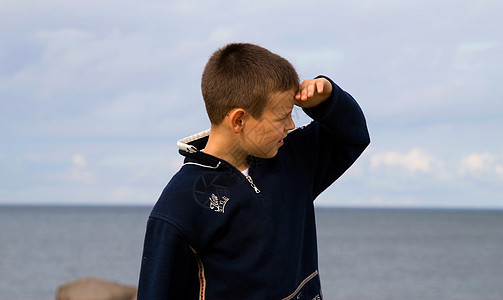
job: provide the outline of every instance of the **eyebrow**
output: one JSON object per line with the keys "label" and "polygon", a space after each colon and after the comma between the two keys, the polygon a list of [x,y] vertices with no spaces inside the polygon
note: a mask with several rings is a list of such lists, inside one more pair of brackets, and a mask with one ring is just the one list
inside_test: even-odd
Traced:
{"label": "eyebrow", "polygon": [[280,113],[279,116],[282,116],[280,117],[284,118],[291,114],[293,110],[293,106],[291,110],[290,108],[288,111]]}

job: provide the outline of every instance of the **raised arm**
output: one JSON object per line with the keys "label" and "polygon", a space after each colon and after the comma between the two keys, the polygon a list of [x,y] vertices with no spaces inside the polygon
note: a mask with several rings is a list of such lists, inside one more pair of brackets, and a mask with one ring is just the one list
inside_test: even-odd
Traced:
{"label": "raised arm", "polygon": [[313,190],[313,197],[317,196],[339,177],[353,164],[370,142],[370,139],[364,115],[354,98],[328,78],[321,76],[313,80],[304,81],[296,95],[296,101],[314,121],[307,126],[290,133],[298,161],[303,165],[308,180],[312,180]]}

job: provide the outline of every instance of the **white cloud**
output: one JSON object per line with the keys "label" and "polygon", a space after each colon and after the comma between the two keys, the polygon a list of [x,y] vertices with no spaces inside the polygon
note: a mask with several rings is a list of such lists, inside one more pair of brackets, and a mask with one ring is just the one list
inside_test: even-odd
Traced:
{"label": "white cloud", "polygon": [[497,165],[495,168],[496,173],[502,178],[503,178],[503,165]]}
{"label": "white cloud", "polygon": [[85,169],[76,167],[78,168],[72,168],[69,173],[70,175],[68,179],[72,181],[87,184],[95,181],[94,178],[93,174],[89,171]]}
{"label": "white cloud", "polygon": [[[398,183],[409,178],[415,178],[417,184],[428,182],[434,179],[431,183],[435,182],[457,186],[469,183],[473,179],[489,182],[493,182],[503,179],[503,157],[490,152],[474,153],[469,154],[458,157],[445,157],[441,158],[433,155],[422,149],[418,148],[414,148],[409,151],[404,153],[395,151],[382,152],[371,155],[370,160],[370,170],[376,181],[393,187],[393,183]],[[422,177],[413,176],[411,175],[426,175]],[[408,173],[398,172],[401,170],[405,171]]]}
{"label": "white cloud", "polygon": [[462,158],[460,165],[460,175],[465,176],[477,178],[485,180],[489,182],[494,180],[503,179],[503,157],[499,157],[493,154],[486,152],[481,153],[473,153],[466,156]]}
{"label": "white cloud", "polygon": [[80,154],[73,154],[72,161],[73,165],[70,170],[68,174],[68,180],[80,183],[85,184],[93,183],[95,181],[95,177],[87,167],[87,162],[84,156]]}
{"label": "white cloud", "polygon": [[490,154],[488,153],[484,153],[480,154],[471,154],[467,156],[462,159],[462,166],[463,170],[472,171],[474,171],[487,170],[492,162],[494,161],[494,157]]}
{"label": "white cloud", "polygon": [[[46,167],[39,171],[44,179],[51,185],[65,184],[88,185],[93,184],[97,181],[92,171],[88,167],[87,159],[81,154],[73,154],[70,158],[63,161],[59,158],[58,164],[64,164],[66,167],[54,169]],[[48,162],[52,160],[55,161],[48,155],[42,155],[34,156],[38,159],[33,161],[33,155],[31,154],[27,156],[27,162]]]}
{"label": "white cloud", "polygon": [[83,155],[79,154],[74,154],[72,158],[72,162],[74,163],[75,167],[79,168],[83,168],[86,167],[87,164],[86,160]]}
{"label": "white cloud", "polygon": [[376,169],[380,167],[397,167],[405,169],[411,173],[422,172],[430,172],[434,158],[429,154],[425,151],[419,148],[414,148],[407,153],[391,152],[382,153],[374,154],[371,158],[371,168]]}
{"label": "white cloud", "polygon": [[134,198],[134,192],[131,188],[127,187],[117,187],[112,191],[111,196],[114,201],[122,202],[123,201],[128,201],[128,203],[133,196]]}

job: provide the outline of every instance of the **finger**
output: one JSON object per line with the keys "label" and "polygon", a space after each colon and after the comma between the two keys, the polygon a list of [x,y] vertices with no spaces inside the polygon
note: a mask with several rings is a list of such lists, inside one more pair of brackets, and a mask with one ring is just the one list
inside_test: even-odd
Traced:
{"label": "finger", "polygon": [[304,81],[301,87],[300,94],[301,97],[300,100],[303,101],[307,100],[308,96],[308,93],[307,88],[309,84],[305,81]]}
{"label": "finger", "polygon": [[301,95],[303,86],[301,85],[304,83],[300,83],[302,84],[299,84],[299,86],[295,94],[295,99],[297,100],[301,100]]}
{"label": "finger", "polygon": [[307,97],[313,97],[313,96],[315,92],[315,82],[310,83],[307,87]]}
{"label": "finger", "polygon": [[294,96],[294,97],[296,100],[300,100],[301,98],[300,87],[298,91],[296,91],[296,92]]}
{"label": "finger", "polygon": [[320,94],[322,94],[324,89],[324,84],[322,80],[317,80],[316,83],[317,88],[317,92]]}
{"label": "finger", "polygon": [[302,90],[301,96],[301,100],[305,101],[306,99],[307,101],[307,90],[305,86]]}
{"label": "finger", "polygon": [[299,85],[299,90],[298,88],[296,95],[295,93],[295,98],[298,100],[302,100],[302,90],[304,90],[305,85],[305,81],[304,81],[300,84]]}

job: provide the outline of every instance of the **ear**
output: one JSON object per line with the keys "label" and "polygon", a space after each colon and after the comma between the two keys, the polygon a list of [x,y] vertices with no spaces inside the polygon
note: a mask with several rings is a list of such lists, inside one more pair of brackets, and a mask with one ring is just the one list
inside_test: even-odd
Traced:
{"label": "ear", "polygon": [[244,125],[244,121],[245,117],[247,114],[245,110],[241,108],[236,108],[229,112],[229,120],[230,126],[231,128],[234,133],[240,133]]}

